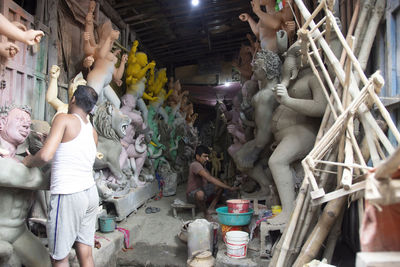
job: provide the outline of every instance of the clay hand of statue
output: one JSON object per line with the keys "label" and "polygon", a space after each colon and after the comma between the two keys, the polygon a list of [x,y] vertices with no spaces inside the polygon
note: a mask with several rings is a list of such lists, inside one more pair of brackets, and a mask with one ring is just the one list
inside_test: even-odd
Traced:
{"label": "clay hand of statue", "polygon": [[121,64],[125,64],[128,60],[128,55],[127,54],[123,54],[121,58]]}
{"label": "clay hand of statue", "polygon": [[116,80],[114,80],[115,84],[119,87],[122,85],[123,81],[120,79]]}
{"label": "clay hand of statue", "polygon": [[248,21],[249,17],[250,18],[249,14],[245,13],[243,13],[239,15],[239,19],[244,22]]}
{"label": "clay hand of statue", "polygon": [[7,58],[11,58],[15,56],[19,51],[19,47],[13,43],[11,42],[4,42],[0,43],[0,55]]}
{"label": "clay hand of statue", "polygon": [[40,43],[41,38],[44,36],[44,32],[42,31],[40,31],[31,29],[24,32],[25,37],[24,39],[26,44],[30,45],[34,45],[38,43]]}
{"label": "clay hand of statue", "polygon": [[289,33],[294,33],[296,26],[295,21],[286,21],[284,26],[284,30],[288,33],[289,36],[291,34]]}
{"label": "clay hand of statue", "polygon": [[110,36],[111,39],[113,40],[117,40],[119,37],[120,32],[117,30],[112,30]]}
{"label": "clay hand of statue", "polygon": [[89,11],[87,12],[92,13],[93,13],[96,7],[96,2],[94,1],[90,1],[89,4]]}
{"label": "clay hand of statue", "polygon": [[27,29],[25,25],[17,21],[13,21],[12,24],[16,26],[18,28],[23,31],[27,31]]}
{"label": "clay hand of statue", "polygon": [[89,56],[85,58],[83,62],[83,66],[86,68],[90,68],[93,64],[94,63],[94,59],[93,56]]}
{"label": "clay hand of statue", "polygon": [[276,98],[279,103],[285,105],[285,104],[290,97],[289,97],[287,89],[285,85],[281,84],[277,84],[273,90]]}
{"label": "clay hand of statue", "polygon": [[229,132],[231,135],[235,135],[234,134],[236,131],[237,130],[235,125],[233,124],[229,124],[227,127],[228,134]]}
{"label": "clay hand of statue", "polygon": [[151,61],[148,65],[150,69],[154,69],[156,65],[156,63],[153,59],[153,61]]}
{"label": "clay hand of statue", "polygon": [[60,73],[60,69],[57,65],[53,65],[51,68],[50,73],[50,77],[53,79],[58,79]]}
{"label": "clay hand of statue", "polygon": [[252,0],[251,3],[252,9],[255,14],[258,14],[256,13],[261,12],[260,1],[261,0]]}

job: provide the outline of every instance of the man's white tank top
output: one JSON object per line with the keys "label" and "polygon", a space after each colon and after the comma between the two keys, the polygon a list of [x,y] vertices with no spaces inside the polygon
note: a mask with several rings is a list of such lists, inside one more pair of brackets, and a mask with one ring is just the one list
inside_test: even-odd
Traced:
{"label": "man's white tank top", "polygon": [[93,128],[90,122],[85,124],[79,115],[73,114],[80,120],[81,128],[79,134],[72,140],[64,143],[60,143],[53,158],[51,173],[51,183],[50,190],[52,194],[69,194],[83,191],[91,187],[95,184],[93,176],[93,166],[96,154],[96,147],[93,135]]}

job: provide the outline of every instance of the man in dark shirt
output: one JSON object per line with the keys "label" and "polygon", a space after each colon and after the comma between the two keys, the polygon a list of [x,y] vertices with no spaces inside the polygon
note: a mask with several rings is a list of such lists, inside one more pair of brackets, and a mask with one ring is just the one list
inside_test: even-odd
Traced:
{"label": "man in dark shirt", "polygon": [[227,185],[218,179],[214,177],[206,170],[205,165],[209,159],[208,157],[210,152],[208,148],[204,145],[200,145],[196,148],[195,155],[195,161],[190,164],[189,171],[189,175],[186,193],[186,195],[188,202],[197,204],[197,205],[204,213],[205,218],[209,220],[209,215],[206,206],[206,202],[207,198],[213,194],[214,190],[213,185],[217,186],[220,190],[225,189],[232,191],[238,190],[238,187],[232,187]]}

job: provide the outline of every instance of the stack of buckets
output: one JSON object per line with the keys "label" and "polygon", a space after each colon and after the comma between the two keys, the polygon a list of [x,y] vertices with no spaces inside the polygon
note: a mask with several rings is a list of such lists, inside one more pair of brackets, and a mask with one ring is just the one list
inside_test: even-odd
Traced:
{"label": "stack of buckets", "polygon": [[[238,259],[247,257],[247,247],[249,240],[249,233],[242,231],[228,231],[225,236],[225,241],[227,250],[227,254],[229,257]],[[249,211],[249,207],[250,201],[248,200],[237,199],[227,200],[228,209],[228,213],[246,213]]]}

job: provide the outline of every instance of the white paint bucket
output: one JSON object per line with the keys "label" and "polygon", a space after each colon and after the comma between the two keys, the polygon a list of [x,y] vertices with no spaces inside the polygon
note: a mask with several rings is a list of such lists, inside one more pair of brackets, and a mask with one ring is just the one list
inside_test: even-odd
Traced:
{"label": "white paint bucket", "polygon": [[225,237],[226,239],[227,255],[232,258],[245,258],[247,254],[247,245],[249,241],[249,236],[247,232],[241,231],[230,231],[228,232],[227,232]]}

